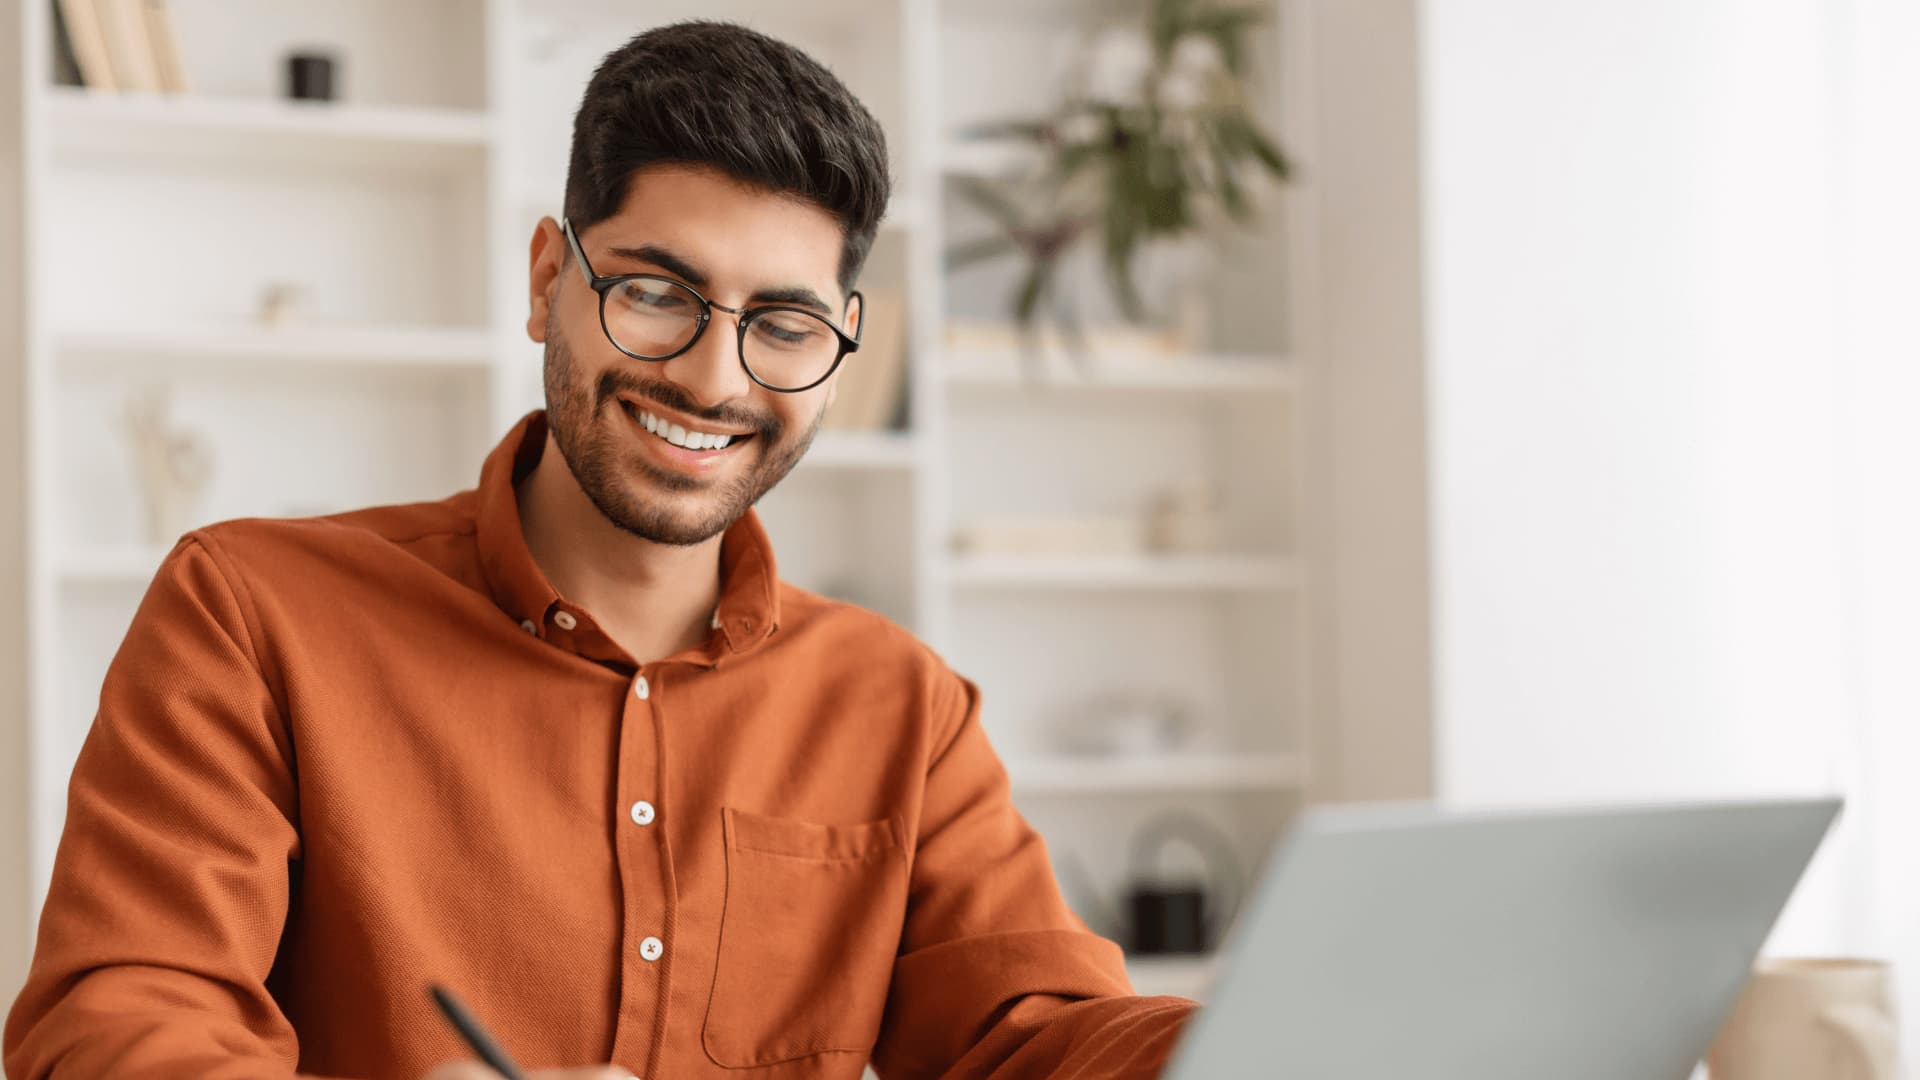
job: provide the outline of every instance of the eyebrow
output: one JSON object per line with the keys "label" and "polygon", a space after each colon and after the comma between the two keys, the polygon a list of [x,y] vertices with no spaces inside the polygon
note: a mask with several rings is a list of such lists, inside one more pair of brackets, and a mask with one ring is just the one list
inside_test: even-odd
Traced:
{"label": "eyebrow", "polygon": [[[650,264],[683,279],[695,288],[704,289],[709,286],[709,277],[690,260],[670,250],[655,244],[644,244],[637,247],[610,247],[608,255],[625,260]],[[786,304],[807,307],[830,317],[835,310],[812,289],[801,285],[758,289],[748,297],[748,305],[763,304]]]}

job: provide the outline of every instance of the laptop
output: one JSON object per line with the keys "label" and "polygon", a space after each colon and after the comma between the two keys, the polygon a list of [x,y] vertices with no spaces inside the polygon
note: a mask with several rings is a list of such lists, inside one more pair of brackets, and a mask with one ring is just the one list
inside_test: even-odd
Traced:
{"label": "laptop", "polygon": [[1662,807],[1462,812],[1408,804],[1321,808],[1305,812],[1269,861],[1261,884],[1230,932],[1208,1005],[1193,1018],[1163,1075],[1186,1080],[1688,1080],[1736,1001],[1758,951],[1840,808],[1837,798]]}

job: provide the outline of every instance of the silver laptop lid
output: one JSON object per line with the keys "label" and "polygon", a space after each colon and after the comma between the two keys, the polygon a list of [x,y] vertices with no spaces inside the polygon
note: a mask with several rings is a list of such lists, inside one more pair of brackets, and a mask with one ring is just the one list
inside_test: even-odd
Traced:
{"label": "silver laptop lid", "polygon": [[1180,1044],[1166,1076],[1180,1080],[1409,1080],[1686,1080],[1743,987],[1753,959],[1840,807],[1835,798],[1668,807],[1452,812],[1419,805],[1327,808],[1306,811],[1269,862],[1263,881],[1229,936],[1221,976]]}

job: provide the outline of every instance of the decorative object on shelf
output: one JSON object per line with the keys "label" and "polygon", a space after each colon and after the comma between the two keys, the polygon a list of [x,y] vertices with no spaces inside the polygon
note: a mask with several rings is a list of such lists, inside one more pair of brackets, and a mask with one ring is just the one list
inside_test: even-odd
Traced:
{"label": "decorative object on shelf", "polygon": [[126,91],[157,93],[161,88],[159,74],[149,39],[141,0],[95,0],[94,4],[118,88]]}
{"label": "decorative object on shelf", "polygon": [[899,289],[877,288],[864,295],[860,348],[847,357],[837,375],[836,397],[821,423],[824,430],[874,431],[896,429],[900,424],[905,385],[905,296]]}
{"label": "decorative object on shelf", "polygon": [[78,85],[100,90],[175,94],[186,92],[187,84],[168,0],[50,0],[53,13],[55,84]]}
{"label": "decorative object on shelf", "polygon": [[[64,34],[70,45],[81,80],[88,87],[104,91],[117,91],[120,87],[116,78],[100,12],[91,0],[55,0],[55,26],[57,35]],[[59,50],[59,41],[56,37],[56,54]]]}
{"label": "decorative object on shelf", "polygon": [[298,283],[276,281],[268,283],[261,291],[257,306],[257,319],[261,325],[271,327],[284,325],[298,318],[300,301],[306,294],[306,288]]}
{"label": "decorative object on shelf", "polygon": [[1219,550],[1222,525],[1220,500],[1214,487],[1203,479],[1190,479],[1160,490],[1152,498],[1148,512],[1147,545],[1153,552],[1170,554],[1202,554]]}
{"label": "decorative object on shelf", "polygon": [[1799,1080],[1810,1077],[1847,1077],[1851,1080],[1899,1080],[1901,1074],[1891,968],[1886,962],[1864,959],[1761,959],[1743,994],[1708,1053],[1707,1064],[1712,1080]]}
{"label": "decorative object on shelf", "polygon": [[1066,557],[1137,555],[1146,550],[1141,521],[1132,516],[1084,516],[1053,518],[1027,517],[994,517],[978,519],[953,530],[952,549],[961,554]]}
{"label": "decorative object on shelf", "polygon": [[[1150,819],[1140,826],[1133,839],[1125,908],[1128,922],[1126,939],[1128,952],[1137,955],[1198,954],[1209,952],[1218,942],[1232,914],[1240,886],[1240,873],[1230,840],[1217,827],[1195,814],[1172,810]],[[1179,842],[1200,854],[1208,869],[1204,877],[1168,874],[1159,868],[1160,859],[1170,842]]]}
{"label": "decorative object on shelf", "polygon": [[316,51],[303,51],[290,54],[287,58],[287,94],[293,100],[314,101],[334,101],[337,95],[336,76],[339,64],[333,55]]}
{"label": "decorative object on shelf", "polygon": [[51,67],[53,85],[83,87],[88,85],[76,48],[74,38],[63,9],[63,0],[50,0],[53,46]]}
{"label": "decorative object on shelf", "polygon": [[1195,736],[1196,725],[1190,705],[1175,695],[1148,690],[1106,692],[1072,708],[1055,726],[1052,738],[1060,750],[1077,755],[1151,757],[1186,749]]}
{"label": "decorative object on shelf", "polygon": [[136,394],[127,404],[124,418],[130,437],[136,473],[146,505],[147,543],[158,546],[170,545],[194,524],[198,502],[212,474],[212,453],[208,443],[199,433],[174,429],[171,423],[171,396],[165,387],[153,387]]}
{"label": "decorative object on shelf", "polygon": [[147,33],[162,92],[174,94],[186,93],[190,89],[176,34],[169,0],[141,0]]}
{"label": "decorative object on shelf", "polygon": [[1025,259],[1025,271],[1010,301],[1015,324],[1030,332],[1042,310],[1051,312],[1065,342],[1077,346],[1084,334],[1075,295],[1061,284],[1066,257],[1097,235],[1109,286],[1125,318],[1136,323],[1152,316],[1173,321],[1176,336],[1191,342],[1207,319],[1193,281],[1171,290],[1168,304],[1149,305],[1138,288],[1136,262],[1148,244],[1174,248],[1217,219],[1246,223],[1256,216],[1246,174],[1251,167],[1275,182],[1287,179],[1291,167],[1273,139],[1262,130],[1247,105],[1252,75],[1246,31],[1264,17],[1255,8],[1222,6],[1210,0],[1149,0],[1144,25],[1108,24],[1093,33],[1063,102],[1048,116],[984,123],[961,133],[970,139],[1013,140],[1027,150],[1028,168],[1011,177],[955,176],[954,192],[995,223],[997,233],[950,248],[946,260],[949,270],[1013,254]]}

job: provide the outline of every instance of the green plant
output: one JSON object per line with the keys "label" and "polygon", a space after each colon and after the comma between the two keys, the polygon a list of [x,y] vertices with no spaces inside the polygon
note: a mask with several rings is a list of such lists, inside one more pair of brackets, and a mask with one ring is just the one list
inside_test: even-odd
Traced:
{"label": "green plant", "polygon": [[1246,102],[1251,60],[1245,34],[1265,17],[1257,8],[1220,6],[1205,0],[1149,0],[1142,26],[1113,25],[1092,36],[1066,98],[1051,115],[986,123],[961,132],[965,138],[1015,142],[1032,150],[1033,167],[1016,177],[955,176],[955,193],[994,222],[997,232],[950,248],[945,257],[949,269],[1018,254],[1027,263],[1009,303],[1016,323],[1030,332],[1043,307],[1053,312],[1070,343],[1081,337],[1075,299],[1060,287],[1061,259],[1081,243],[1097,240],[1112,293],[1126,318],[1137,323],[1148,315],[1136,281],[1136,258],[1146,243],[1184,236],[1218,218],[1247,223],[1256,215],[1248,187],[1261,176],[1276,182],[1289,178],[1290,165],[1275,141],[1260,128]]}

